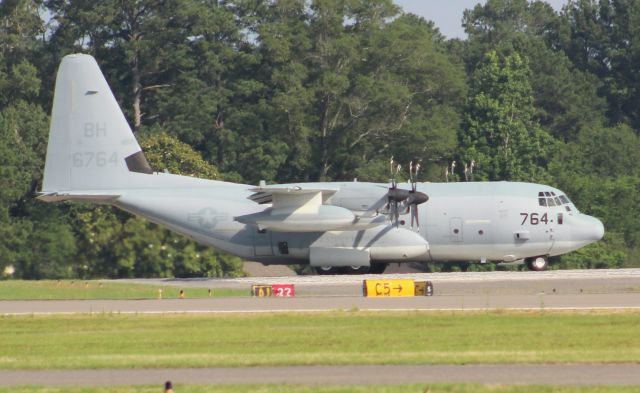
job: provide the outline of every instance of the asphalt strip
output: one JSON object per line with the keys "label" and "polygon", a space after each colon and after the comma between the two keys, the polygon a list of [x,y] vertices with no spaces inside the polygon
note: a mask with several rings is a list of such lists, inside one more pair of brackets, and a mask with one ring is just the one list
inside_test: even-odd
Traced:
{"label": "asphalt strip", "polygon": [[169,380],[176,384],[319,384],[327,385],[346,384],[376,384],[431,383],[530,384],[560,385],[640,385],[640,364],[502,364],[488,365],[479,365],[378,365],[356,366],[305,366],[271,367],[221,368],[149,369],[50,370],[0,370],[0,386],[29,385],[63,386],[118,385],[155,384],[160,385]]}
{"label": "asphalt strip", "polygon": [[526,295],[480,296],[476,295],[391,298],[338,297],[255,298],[248,297],[232,298],[177,299],[151,300],[10,300],[0,301],[0,315],[44,315],[95,314],[110,313],[121,314],[242,313],[303,312],[323,312],[340,310],[355,311],[473,311],[500,310],[537,311],[567,310],[572,311],[597,310],[640,310],[640,293],[631,293],[547,295]]}

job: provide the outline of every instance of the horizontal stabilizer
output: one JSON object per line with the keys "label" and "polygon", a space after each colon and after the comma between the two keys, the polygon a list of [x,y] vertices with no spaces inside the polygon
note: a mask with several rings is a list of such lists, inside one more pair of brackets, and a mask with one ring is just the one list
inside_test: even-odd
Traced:
{"label": "horizontal stabilizer", "polygon": [[75,191],[71,192],[63,192],[39,193],[36,199],[46,202],[71,201],[83,201],[101,203],[109,203],[117,199],[120,195],[109,194],[109,195],[87,191],[86,192],[80,191]]}

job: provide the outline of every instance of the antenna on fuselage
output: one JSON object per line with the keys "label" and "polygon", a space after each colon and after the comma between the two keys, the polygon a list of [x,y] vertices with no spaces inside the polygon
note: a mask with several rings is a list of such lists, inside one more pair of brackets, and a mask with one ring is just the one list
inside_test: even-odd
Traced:
{"label": "antenna on fuselage", "polygon": [[475,165],[475,161],[473,160],[468,164],[465,162],[463,162],[464,166],[464,171],[465,181],[473,181],[473,169]]}

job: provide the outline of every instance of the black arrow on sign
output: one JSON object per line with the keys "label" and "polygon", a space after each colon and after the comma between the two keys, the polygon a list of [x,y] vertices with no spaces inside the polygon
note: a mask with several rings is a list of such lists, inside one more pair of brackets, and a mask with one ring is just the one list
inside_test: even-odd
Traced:
{"label": "black arrow on sign", "polygon": [[402,290],[402,287],[399,283],[397,287],[394,288],[399,292],[403,291]]}

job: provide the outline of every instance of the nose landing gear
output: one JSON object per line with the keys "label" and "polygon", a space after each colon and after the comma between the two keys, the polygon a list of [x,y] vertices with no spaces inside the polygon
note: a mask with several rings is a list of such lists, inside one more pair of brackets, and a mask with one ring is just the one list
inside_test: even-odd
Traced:
{"label": "nose landing gear", "polygon": [[536,271],[542,271],[547,270],[548,266],[548,257],[539,256],[538,257],[534,257],[525,259],[525,262],[529,270]]}

